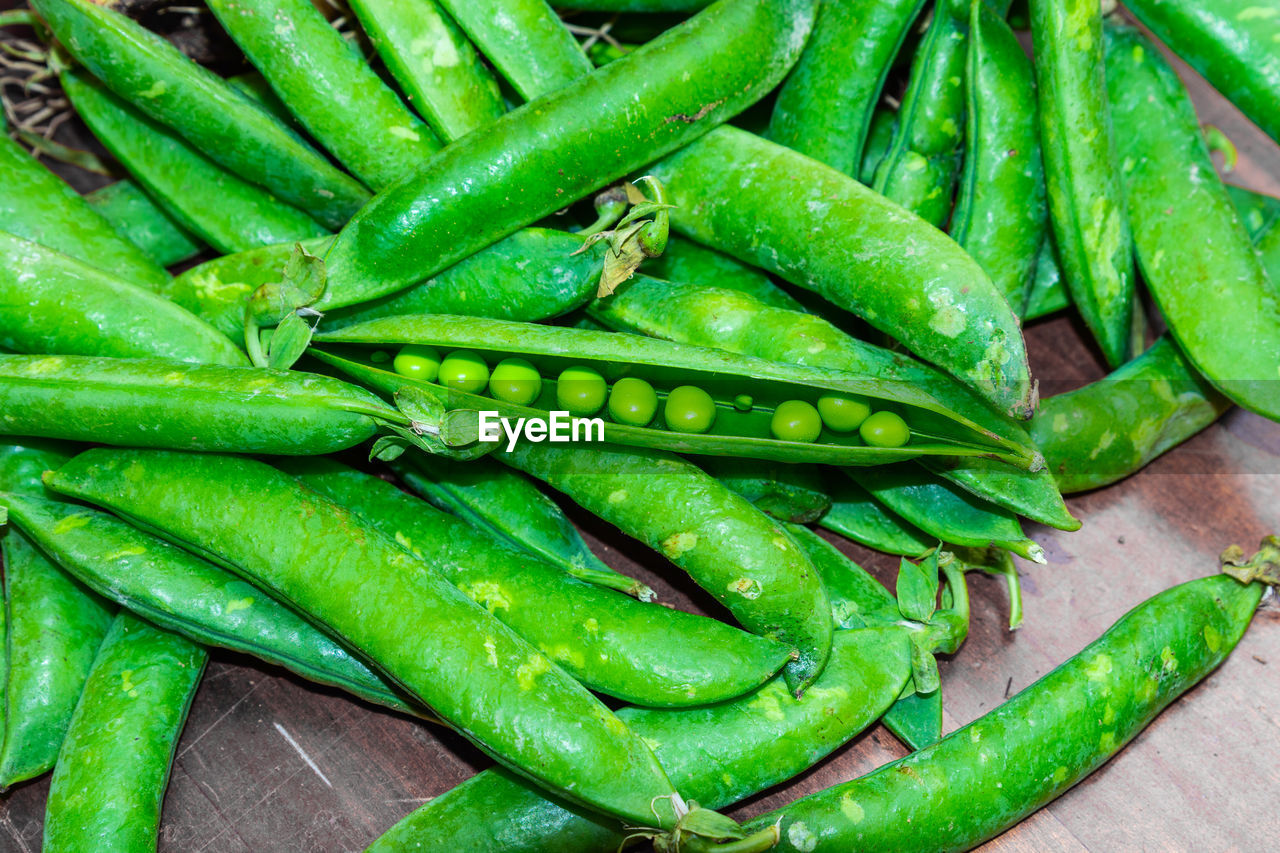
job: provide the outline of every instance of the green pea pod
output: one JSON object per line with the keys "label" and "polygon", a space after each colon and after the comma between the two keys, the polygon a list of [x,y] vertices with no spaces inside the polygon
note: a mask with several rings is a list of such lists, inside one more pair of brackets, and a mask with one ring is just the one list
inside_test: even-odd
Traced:
{"label": "green pea pod", "polygon": [[856,181],[786,149],[730,127],[713,132],[650,169],[667,187],[673,203],[672,226],[677,232],[776,274],[855,313],[978,391],[1002,410],[1024,419],[1032,413],[1032,389],[1020,329],[1012,310],[980,267],[949,238]]}
{"label": "green pea pod", "polygon": [[1171,702],[1215,668],[1238,643],[1261,597],[1263,585],[1217,575],[1174,587],[1139,605],[1083,651],[999,707],[928,748],[887,765],[866,776],[821,791],[761,817],[748,826],[780,825],[782,840],[777,850],[811,853],[834,851],[966,850],[994,836],[1066,791],[1115,754]]}
{"label": "green pea pod", "polygon": [[277,200],[270,192],[237,176],[212,161],[169,128],[133,108],[83,71],[72,70],[61,74],[64,89],[75,108],[99,140],[180,224],[220,252],[237,252],[263,245],[324,235],[326,230],[302,211]]}
{"label": "green pea pod", "polygon": [[379,190],[415,169],[442,145],[432,130],[409,109],[309,0],[208,0],[210,10],[280,98],[319,143],[367,186]]}
{"label": "green pea pod", "polygon": [[99,504],[216,559],[252,583],[258,584],[361,653],[389,678],[494,757],[556,793],[634,824],[659,822],[672,831],[687,809],[647,746],[582,686],[420,561],[349,512],[268,465],[243,457],[99,448],[83,453],[45,479],[55,491]]}
{"label": "green pea pod", "polygon": [[185,57],[172,44],[118,12],[88,0],[35,0],[33,6],[67,50],[106,86],[152,118],[180,131],[195,147],[234,174],[268,189],[283,201],[306,211],[327,227],[340,227],[369,197],[357,181],[338,170],[261,107],[220,78]]}
{"label": "green pea pod", "polygon": [[409,102],[447,144],[501,116],[506,111],[496,81],[458,26],[433,0],[352,0],[351,8]]}
{"label": "green pea pod", "polygon": [[305,140],[312,144],[313,140],[308,139],[306,129],[273,90],[264,77],[257,70],[231,76],[226,78],[227,83],[268,111],[271,115],[294,131]]}
{"label": "green pea pod", "polygon": [[1045,399],[1032,423],[1032,433],[1045,453],[1048,466],[1064,492],[1078,492],[1107,485],[1130,475],[1217,420],[1232,404],[1196,372],[1173,341],[1164,335],[1146,352],[1103,379],[1077,390]]}
{"label": "green pea pod", "polygon": [[86,195],[85,200],[124,238],[137,247],[155,264],[167,267],[190,259],[202,250],[202,245],[131,180],[123,179]]}
{"label": "green pea pod", "polygon": [[71,188],[5,134],[0,133],[0,220],[6,230],[131,280],[144,287],[159,289],[168,283],[169,275],[139,248],[121,237],[106,219]]}
{"label": "green pea pod", "polygon": [[207,661],[207,652],[190,641],[147,625],[126,612],[117,617],[102,644],[75,712],[50,786],[42,848],[46,853],[80,853],[91,849],[103,853],[142,853],[157,850],[161,808],[179,738]]}
{"label": "green pea pod", "polygon": [[712,0],[573,0],[573,9],[584,11],[658,13],[663,12],[695,12],[711,4]]}
{"label": "green pea pod", "polygon": [[572,523],[552,500],[545,495],[524,475],[487,459],[481,459],[458,465],[424,454],[407,454],[395,463],[395,470],[404,483],[436,507],[456,516],[507,545],[530,553],[558,566],[569,575],[583,581],[615,589],[645,601],[652,601],[656,594],[648,586],[609,567],[595,556]]}
{"label": "green pea pod", "polygon": [[887,153],[896,133],[897,115],[895,110],[888,108],[880,108],[875,111],[871,121],[857,177],[860,182],[869,186],[874,182],[875,173]]}
{"label": "green pea pod", "polygon": [[361,516],[367,523],[433,567],[439,574],[592,690],[636,704],[652,707],[677,707],[720,702],[747,693],[772,678],[790,658],[790,649],[704,617],[642,603],[573,578],[551,563],[491,542],[484,532],[427,505],[380,478],[321,459],[309,459],[285,468],[307,486]]}
{"label": "green pea pod", "polygon": [[1025,535],[1016,517],[1011,512],[980,500],[949,483],[933,478],[916,466],[896,464],[878,467],[873,474],[867,475],[860,469],[846,469],[846,474],[887,507],[937,540],[974,547],[996,546],[1007,549],[1033,562],[1046,563],[1043,549]]}
{"label": "green pea pod", "polygon": [[760,510],[781,521],[797,523],[813,522],[829,510],[832,502],[823,489],[820,474],[809,467],[771,463],[745,471],[739,461],[712,458],[699,461],[700,466],[731,490],[748,500]]}
{"label": "green pea pod", "polygon": [[245,367],[191,365],[164,359],[124,359],[59,356],[0,355],[0,434],[58,438],[120,445],[294,455],[318,455],[348,448],[373,436],[381,425],[408,429],[411,420],[363,390],[327,376]]}
{"label": "green pea pod", "polygon": [[726,255],[688,240],[673,236],[660,256],[647,260],[643,267],[646,275],[692,287],[712,286],[748,294],[771,306],[797,311],[806,311],[802,304],[771,281],[768,275],[761,270],[741,263]]}
{"label": "green pea pod", "polygon": [[891,0],[887,2],[866,2],[862,0],[839,0],[821,3],[812,34],[801,57],[779,91],[766,137],[847,174],[856,177],[861,162],[864,145],[884,82],[911,25],[924,5],[922,0]]}
{"label": "green pea pod", "polygon": [[364,700],[423,717],[427,712],[359,661],[352,654],[284,605],[223,569],[97,510],[37,496],[0,493],[0,503],[9,509],[12,521],[64,570],[98,594],[126,608],[143,620],[201,644],[242,652],[287,669],[311,681],[338,687]]}
{"label": "green pea pod", "polygon": [[124,357],[154,356],[188,362],[248,366],[246,355],[217,331],[186,311],[160,296],[71,257],[0,230],[0,345],[17,352]]}
{"label": "green pea pod", "polygon": [[1280,199],[1230,184],[1224,184],[1224,188],[1240,216],[1248,232],[1255,237],[1272,229],[1276,222],[1280,220]]}
{"label": "green pea pod", "polygon": [[[812,22],[814,0],[733,0],[715,5],[626,56],[498,119],[483,133],[472,134],[443,150],[419,170],[381,193],[348,224],[326,256],[329,286],[313,307],[319,310],[364,302],[419,282],[508,234],[547,215],[700,136],[763,97],[793,63]],[[470,1],[447,6],[451,12],[484,6]],[[700,60],[708,54],[722,58],[711,65]],[[453,191],[465,184],[467,193]]]}
{"label": "green pea pod", "polygon": [[1280,18],[1269,4],[1261,4],[1248,0],[1184,0],[1176,3],[1159,0],[1132,0],[1124,6],[1178,55],[1194,68],[1273,139],[1280,140]]}
{"label": "green pea pod", "polygon": [[[831,612],[819,577],[779,524],[693,465],[674,455],[650,450],[595,447],[571,443],[555,447],[522,442],[496,458],[552,486],[579,505],[666,556],[732,612],[746,629],[779,641],[798,651],[800,657],[785,669],[793,691],[800,692],[818,676],[830,655]],[[682,496],[673,506],[671,494]]]}
{"label": "green pea pod", "polygon": [[[1202,137],[1192,103],[1176,75],[1150,43],[1133,29],[1114,27],[1108,29],[1107,78],[1123,163],[1125,193],[1143,277],[1174,337],[1192,365],[1232,401],[1267,418],[1280,419],[1280,384],[1277,380],[1277,355],[1280,351],[1280,291],[1268,277],[1216,173]],[[1189,228],[1213,239],[1188,240]]]}
{"label": "green pea pod", "polygon": [[1052,230],[1067,289],[1110,366],[1119,366],[1133,355],[1132,331],[1134,314],[1133,240],[1125,213],[1116,139],[1106,98],[1108,82],[1104,73],[1102,22],[1095,0],[1039,0],[1031,6],[1042,142]]}
{"label": "green pea pod", "polygon": [[1030,321],[1068,307],[1071,303],[1071,298],[1063,281],[1061,270],[1051,233],[1047,233],[1041,245],[1035,267],[1035,275],[1030,288],[1025,295],[1025,304],[1021,311],[1024,321]]}
{"label": "green pea pod", "polygon": [[[703,708],[664,710],[625,708],[617,713],[635,733],[655,743],[654,749],[679,786],[699,802],[718,808],[790,779],[830,753],[883,713],[901,690],[909,670],[909,645],[901,628],[883,627],[835,633],[831,663],[802,700],[791,697],[781,677],[742,699]],[[625,838],[622,828],[582,810],[553,801],[530,784],[502,769],[483,771],[411,813],[372,844],[366,853],[396,853],[431,848],[475,851],[479,853],[546,853],[614,853]]]}
{"label": "green pea pod", "polygon": [[954,188],[960,169],[965,118],[965,69],[969,3],[965,0],[940,0],[934,7],[932,20],[916,51],[900,109],[894,137],[875,174],[873,189],[937,227],[943,227],[951,211]]}
{"label": "green pea pod", "polygon": [[860,486],[844,475],[834,474],[828,478],[827,490],[831,498],[831,508],[817,521],[822,527],[871,548],[888,553],[914,557],[921,557],[936,545],[936,541],[879,502]]}
{"label": "green pea pod", "polygon": [[957,205],[951,221],[950,234],[981,265],[1020,315],[1026,292],[1035,274],[1035,266],[1047,227],[1044,177],[1036,112],[1034,69],[1009,26],[982,0],[972,0],[970,13],[966,75],[966,121],[964,163]]}
{"label": "green pea pod", "polygon": [[[612,297],[592,303],[591,313],[614,328],[688,344],[710,346],[785,363],[844,371],[884,380],[905,381],[935,397],[973,421],[1010,438],[1028,450],[1035,444],[1021,427],[969,389],[921,363],[855,339],[821,318],[774,309],[746,296],[710,288],[680,288],[638,276]],[[1066,508],[1050,474],[1042,471],[1032,474],[994,462],[920,457],[931,470],[985,499],[1052,526],[1074,531],[1079,525]]]}

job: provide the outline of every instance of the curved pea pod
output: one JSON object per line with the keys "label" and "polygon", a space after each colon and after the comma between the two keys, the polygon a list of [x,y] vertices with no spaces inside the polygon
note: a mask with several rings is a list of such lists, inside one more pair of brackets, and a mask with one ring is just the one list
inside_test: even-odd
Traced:
{"label": "curved pea pod", "polygon": [[339,170],[256,103],[210,71],[192,62],[162,37],[148,31],[124,15],[89,0],[35,0],[34,7],[68,51],[110,89],[154,119],[178,130],[198,149],[236,175],[267,188],[283,200],[306,211],[327,227],[340,227],[370,196],[356,180]]}
{"label": "curved pea pod", "polygon": [[0,133],[0,220],[7,231],[95,265],[151,289],[159,289],[169,282],[168,274],[135,245],[121,237],[107,220],[76,192],[4,133]]}
{"label": "curved pea pod", "polygon": [[1031,321],[1067,307],[1071,304],[1071,298],[1063,281],[1061,269],[1051,234],[1046,234],[1040,249],[1031,286],[1025,295],[1025,302],[1021,312],[1024,321]]}
{"label": "curved pea pod", "polygon": [[1021,333],[1011,309],[984,271],[950,238],[853,179],[787,149],[733,128],[720,128],[649,170],[666,184],[672,202],[671,223],[675,231],[784,278],[856,314],[978,391],[1002,410],[1023,418],[1030,416],[1034,399]]}
{"label": "curved pea pod", "polygon": [[591,689],[641,706],[678,707],[720,702],[747,693],[772,678],[790,658],[790,649],[708,618],[642,603],[572,577],[551,563],[491,542],[484,532],[471,528],[466,522],[436,510],[377,477],[324,460],[308,459],[286,469],[310,488],[361,516],[367,523],[437,570],[439,574]]}
{"label": "curved pea pod", "polygon": [[[102,505],[214,559],[306,615],[309,620],[351,646],[390,679],[495,758],[553,792],[635,824],[658,821],[673,830],[684,804],[647,746],[581,685],[419,560],[347,510],[312,491],[285,473],[246,457],[100,448],[84,452],[45,479],[53,490]],[[584,753],[596,760],[583,764]]]}
{"label": "curved pea pod", "polygon": [[1246,0],[1181,0],[1175,3],[1162,0],[1132,0],[1124,6],[1178,55],[1195,69],[1273,139],[1280,140],[1280,19],[1269,5]]}
{"label": "curved pea pod", "polygon": [[[371,363],[371,347],[419,345],[473,351],[492,364],[512,355],[529,360],[543,377],[557,376],[565,367],[588,366],[610,383],[629,375],[647,380],[664,395],[670,388],[692,384],[706,389],[716,404],[714,420],[706,433],[677,432],[657,426],[632,426],[596,418],[600,441],[681,452],[799,462],[827,462],[850,465],[877,464],[925,455],[987,456],[1024,468],[1039,464],[1037,452],[950,410],[907,382],[733,355],[724,351],[628,335],[447,315],[420,315],[376,320],[316,334],[311,355],[387,395],[408,387],[434,396],[456,417],[457,445],[493,445],[502,435],[482,439],[481,412],[491,412],[495,431],[497,418],[550,420],[550,412],[564,408],[557,400],[556,382],[544,378],[538,398],[525,406],[397,374]],[[774,438],[769,424],[775,406],[788,399],[815,399],[825,393],[863,395],[883,409],[900,412],[913,432],[907,445],[895,448],[868,446],[850,434],[824,430],[814,442]],[[749,411],[740,411],[733,402],[744,393],[755,401]]]}
{"label": "curved pea pod", "polygon": [[751,471],[744,471],[740,462],[712,458],[700,461],[700,465],[727,487],[748,500],[759,509],[778,520],[795,523],[813,522],[831,508],[831,500],[822,487],[821,477],[817,471],[808,467],[775,463],[753,467]]}
{"label": "curved pea pod", "polygon": [[450,142],[500,117],[506,111],[496,80],[458,26],[433,0],[352,0],[351,8],[409,102],[445,142]]}
{"label": "curved pea pod", "polygon": [[1078,492],[1107,485],[1128,476],[1214,422],[1232,404],[1196,372],[1172,340],[1165,335],[1143,354],[1106,378],[1077,390],[1045,399],[1032,424],[1032,432],[1046,456],[1047,464],[1064,492]]}
{"label": "curved pea pod", "polygon": [[[711,288],[683,288],[638,276],[611,298],[594,302],[589,309],[592,315],[614,328],[688,344],[711,346],[786,363],[820,368],[912,384],[974,422],[1008,437],[1034,458],[1039,452],[1022,426],[1009,419],[972,390],[917,361],[855,339],[822,318],[769,307],[744,295]],[[1075,530],[1081,524],[1069,513],[1052,478],[1037,459],[1032,464],[1033,474],[997,462],[968,458],[919,457],[927,467],[973,494],[1060,529]]]}
{"label": "curved pea pod", "polygon": [[476,529],[484,531],[504,544],[530,553],[559,567],[571,576],[587,582],[617,590],[645,601],[652,601],[656,594],[649,586],[612,569],[595,556],[572,523],[552,500],[545,495],[526,476],[488,459],[480,459],[457,465],[423,454],[406,454],[395,463],[396,472],[406,485],[439,509],[461,518]]}
{"label": "curved pea pod", "polygon": [[122,359],[63,356],[0,355],[0,434],[69,439],[119,445],[293,455],[323,454],[351,447],[373,436],[380,427],[407,429],[411,420],[362,389],[326,376],[244,367],[192,365],[165,359]]}
{"label": "curved pea pod", "polygon": [[[787,780],[811,766],[874,721],[897,698],[909,671],[909,644],[902,628],[883,627],[835,633],[831,663],[802,699],[791,697],[781,677],[739,700],[701,708],[666,710],[624,708],[617,713],[635,733],[655,743],[655,751],[682,789],[701,803],[717,808]],[[582,810],[558,803],[506,770],[486,770],[409,814],[370,846],[367,853],[398,853],[435,847],[489,853],[556,853],[570,849],[579,853],[613,853],[624,839],[624,829]]]}
{"label": "curved pea pod", "polygon": [[223,569],[97,510],[38,496],[0,493],[0,505],[7,507],[14,523],[65,571],[104,598],[122,606],[143,620],[201,644],[242,652],[287,669],[311,681],[334,686],[367,701],[423,717],[427,712],[355,658],[351,653],[284,605]]}
{"label": "curved pea pod", "polygon": [[1133,355],[1134,286],[1132,240],[1117,156],[1117,138],[1125,134],[1113,132],[1112,117],[1106,98],[1109,74],[1104,73],[1102,24],[1098,4],[1089,0],[1039,0],[1031,6],[1041,131],[1051,224],[1066,286],[1108,363],[1115,368]]}
{"label": "curved pea pod", "polygon": [[112,227],[118,234],[136,246],[157,265],[168,267],[191,258],[202,250],[202,245],[130,179],[122,179],[88,194],[84,198]]}
{"label": "curved pea pod", "polygon": [[431,129],[407,108],[397,95],[374,71],[309,0],[210,0],[206,5],[284,103],[320,144],[367,186],[377,190],[387,186],[429,158],[442,145]]}
{"label": "curved pea pod", "polygon": [[970,12],[966,83],[966,122],[964,162],[956,208],[951,218],[950,235],[980,264],[1019,315],[1034,272],[1047,227],[1045,189],[1036,107],[1034,72],[1028,58],[1010,27],[982,0],[973,0]]}
{"label": "curved pea pod", "polygon": [[857,177],[860,182],[869,186],[873,183],[876,170],[884,158],[896,134],[897,116],[895,109],[881,108],[875,111],[867,135]]}
{"label": "curved pea pod", "polygon": [[766,137],[819,161],[856,178],[864,145],[884,82],[911,25],[924,5],[922,0],[894,0],[869,3],[862,0],[839,0],[821,3],[812,34],[798,62],[779,91]]}
{"label": "curved pea pod", "polygon": [[174,131],[128,104],[83,70],[67,70],[61,76],[63,88],[76,111],[98,139],[181,225],[220,252],[236,252],[263,245],[324,235],[328,231],[302,211],[277,199],[272,193],[213,162]]}
{"label": "curved pea pod", "polygon": [[797,311],[806,311],[802,304],[771,281],[768,275],[761,270],[741,263],[722,253],[677,236],[671,236],[661,256],[646,260],[642,270],[648,276],[694,287],[711,286],[748,294],[771,306]]}
{"label": "curved pea pod", "polygon": [[46,812],[42,850],[52,853],[80,853],[89,849],[106,853],[142,853],[157,850],[161,807],[179,739],[207,661],[207,652],[190,641],[146,624],[124,612],[113,622],[98,654],[73,717],[52,779]]}
{"label": "curved pea pod", "polygon": [[873,549],[892,554],[921,557],[937,544],[935,540],[879,502],[864,489],[847,477],[833,473],[826,483],[832,506],[818,521],[820,526]]}
{"label": "curved pea pod", "polygon": [[[731,0],[712,6],[622,58],[498,119],[483,133],[471,134],[437,154],[421,168],[382,193],[347,224],[326,256],[328,287],[313,307],[320,310],[363,302],[401,289],[434,274],[496,240],[555,211],[700,136],[763,97],[792,64],[812,23],[814,0]],[[716,64],[698,61],[709,54],[721,58]],[[454,192],[465,184],[467,193]]]}
{"label": "curved pea pod", "polygon": [[1265,587],[1259,582],[1246,584],[1222,575],[1185,583],[1161,593],[1138,606],[1077,655],[999,707],[925,749],[887,765],[866,776],[823,790],[757,819],[748,827],[781,824],[780,850],[813,853],[833,851],[967,850],[994,836],[1060,795],[1114,755],[1163,709],[1210,672],[1229,654],[1245,631]]}
{"label": "curved pea pod", "polygon": [[152,356],[196,363],[248,366],[247,357],[224,336],[182,308],[153,293],[88,264],[0,230],[0,345],[17,352],[124,357]]}
{"label": "curved pea pod", "polygon": [[[1107,79],[1123,162],[1122,171],[1129,213],[1144,279],[1174,337],[1192,365],[1234,403],[1271,419],[1280,419],[1280,384],[1277,363],[1280,352],[1280,291],[1267,275],[1216,173],[1202,137],[1192,103],[1172,69],[1137,30],[1115,27],[1108,29]],[[1212,239],[1188,240],[1186,233],[1212,234]]]}

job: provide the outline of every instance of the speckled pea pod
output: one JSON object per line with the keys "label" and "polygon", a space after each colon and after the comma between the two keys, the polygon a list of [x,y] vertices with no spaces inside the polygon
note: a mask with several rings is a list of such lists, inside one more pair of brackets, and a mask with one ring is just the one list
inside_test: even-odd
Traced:
{"label": "speckled pea pod", "polygon": [[1031,321],[1067,307],[1071,304],[1071,298],[1062,279],[1061,269],[1053,242],[1052,235],[1047,233],[1041,245],[1036,263],[1035,274],[1030,287],[1026,293],[1024,305],[1020,312],[1025,321]]}
{"label": "speckled pea pod", "polygon": [[248,358],[229,340],[186,310],[152,292],[66,255],[0,230],[0,344],[15,352],[118,357],[126,358],[152,356],[188,362],[248,366]]}
{"label": "speckled pea pod", "polygon": [[316,140],[365,184],[377,191],[415,169],[441,147],[439,137],[408,108],[309,0],[209,0],[208,7],[279,97]]}
{"label": "speckled pea pod", "polygon": [[427,712],[355,658],[351,653],[293,611],[231,573],[109,515],[90,508],[38,496],[0,493],[0,505],[9,508],[11,523],[17,526],[65,571],[98,594],[136,614],[141,619],[203,645],[219,647],[249,654],[271,664],[283,667],[311,681],[338,687],[364,700],[423,717]]}
{"label": "speckled pea pod", "polygon": [[731,490],[748,500],[760,510],[781,521],[800,523],[813,522],[831,508],[831,499],[823,489],[821,476],[817,467],[770,463],[745,469],[740,460],[708,458],[699,461],[699,465]]}
{"label": "speckled pea pod", "polygon": [[207,661],[207,652],[190,641],[149,625],[124,612],[117,617],[101,646],[74,714],[52,779],[46,812],[42,850],[51,853],[79,853],[89,850],[105,853],[143,853],[157,849],[161,807],[180,735]]}
{"label": "speckled pea pod", "polygon": [[[1177,76],[1146,38],[1131,28],[1108,28],[1107,80],[1120,148],[1125,193],[1142,275],[1177,343],[1197,370],[1235,403],[1271,419],[1280,419],[1280,373],[1276,367],[1280,350],[1280,291],[1267,275],[1216,172],[1200,131],[1193,105]],[[1212,235],[1212,239],[1187,239],[1188,232]]]}
{"label": "speckled pea pod", "polygon": [[0,221],[8,231],[130,279],[139,285],[155,290],[165,286],[169,280],[168,274],[139,248],[121,237],[107,220],[63,181],[47,169],[6,134],[0,132]]}
{"label": "speckled pea pod", "polygon": [[965,118],[965,95],[964,78],[969,5],[967,0],[939,0],[934,7],[932,21],[916,51],[906,92],[903,97],[893,141],[877,168],[873,187],[879,192],[937,227],[944,225],[951,210],[956,180],[960,169]]}
{"label": "speckled pea pod", "polygon": [[[794,648],[800,656],[785,669],[791,689],[800,694],[821,672],[829,657],[832,631],[829,604],[819,576],[780,525],[696,467],[674,455],[653,450],[593,447],[570,444],[551,447],[525,442],[494,457],[545,482],[581,506],[666,556],[725,606],[749,630]],[[670,500],[672,493],[682,496],[677,503]]]}
{"label": "speckled pea pod", "polygon": [[863,0],[828,0],[820,4],[815,26],[803,53],[778,94],[766,137],[856,178],[861,161],[864,142],[886,77],[908,31],[923,5],[923,0],[890,0],[886,3]]}
{"label": "speckled pea pod", "polygon": [[433,0],[352,0],[351,8],[409,102],[446,144],[500,117],[505,111],[496,80],[458,26]]}
{"label": "speckled pea pod", "polygon": [[[740,699],[714,706],[679,710],[621,709],[618,716],[637,734],[654,743],[657,755],[683,790],[701,803],[718,808],[789,779],[823,758],[881,715],[903,689],[910,666],[905,629],[882,627],[835,633],[831,663],[802,699],[793,698],[781,678]],[[587,812],[552,801],[534,787],[503,769],[480,773],[411,813],[369,847],[367,853],[403,853],[436,849],[468,850],[478,853],[613,853],[623,840],[624,830]]]}
{"label": "speckled pea pod", "polygon": [[238,176],[267,188],[281,199],[304,210],[328,227],[339,227],[370,197],[357,181],[336,168],[262,108],[220,78],[185,57],[172,44],[118,12],[88,0],[35,0],[33,6],[67,50],[114,92],[156,120],[176,129],[201,151]]}
{"label": "speckled pea pod", "polygon": [[351,447],[373,436],[381,425],[407,427],[409,419],[364,390],[327,376],[257,368],[193,365],[162,359],[123,359],[64,356],[0,355],[0,435],[40,436],[120,445],[294,455],[324,454]]}
{"label": "speckled pea pod", "polygon": [[635,824],[674,828],[683,803],[648,747],[582,686],[422,562],[347,510],[312,491],[287,474],[245,457],[99,448],[83,453],[45,479],[53,490],[102,505],[216,559],[251,582],[262,586],[370,660],[378,669],[488,753],[557,794]]}
{"label": "speckled pea pod", "polygon": [[879,502],[859,485],[841,474],[833,473],[826,484],[832,507],[818,520],[820,526],[866,546],[887,553],[920,558],[938,542]]}
{"label": "speckled pea pod", "polygon": [[488,536],[459,519],[436,510],[384,480],[322,459],[307,459],[285,468],[310,488],[361,516],[367,523],[437,570],[439,574],[592,690],[639,705],[651,707],[677,707],[715,703],[748,693],[773,677],[790,658],[790,649],[708,618],[645,604],[574,578],[551,563],[492,542]]}
{"label": "speckled pea pod", "polygon": [[740,130],[721,127],[650,169],[665,184],[673,204],[672,229],[746,262],[757,265],[854,313],[977,390],[1001,409],[1023,419],[1032,413],[1033,395],[1021,333],[1011,308],[982,269],[948,237],[853,179],[787,149]]}
{"label": "speckled pea pod", "polygon": [[1047,227],[1044,177],[1036,112],[1034,69],[1010,27],[982,0],[973,0],[970,7],[968,54],[966,62],[966,120],[964,162],[956,208],[951,218],[950,235],[980,264],[1019,314],[1035,272],[1035,266]]}
{"label": "speckled pea pod", "polygon": [[327,230],[305,213],[276,199],[270,192],[219,166],[172,130],[127,104],[82,70],[62,73],[63,88],[79,115],[108,150],[127,168],[130,174],[188,230],[221,252],[235,252],[270,244],[325,235]]}
{"label": "speckled pea pod", "polygon": [[86,195],[85,199],[111,226],[118,234],[140,249],[155,264],[167,267],[189,259],[201,251],[202,245],[131,180],[123,179]]}
{"label": "speckled pea pod", "polygon": [[826,789],[757,819],[755,827],[782,821],[780,850],[810,853],[833,851],[965,851],[1001,832],[1066,791],[1116,753],[1170,703],[1214,669],[1236,645],[1248,625],[1265,587],[1220,575],[1176,586],[1140,604],[1084,650],[1001,706],[931,746],[858,779]]}
{"label": "speckled pea pod", "polygon": [[1119,366],[1133,355],[1134,284],[1132,239],[1124,199],[1111,114],[1106,97],[1108,81],[1104,72],[1102,24],[1097,0],[1036,0],[1031,6],[1042,142],[1051,223],[1063,275],[1072,298],[1110,366]]}
{"label": "speckled pea pod", "polygon": [[743,264],[724,254],[686,239],[671,236],[663,253],[658,257],[646,260],[642,269],[647,276],[695,287],[711,286],[748,294],[771,306],[797,311],[806,311],[802,304],[771,281],[768,275],[760,269]]}

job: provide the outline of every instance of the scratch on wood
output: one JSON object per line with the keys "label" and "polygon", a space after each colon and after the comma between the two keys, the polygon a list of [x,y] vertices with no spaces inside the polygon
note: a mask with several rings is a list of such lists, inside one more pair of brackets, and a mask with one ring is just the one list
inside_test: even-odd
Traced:
{"label": "scratch on wood", "polygon": [[9,835],[16,841],[20,849],[21,853],[33,853],[32,849],[26,842],[17,829],[9,815],[5,814],[0,821],[0,826],[2,826],[7,830]]}
{"label": "scratch on wood", "polygon": [[274,722],[274,727],[312,770],[329,788],[333,787],[330,781],[321,771],[310,757],[280,723]]}

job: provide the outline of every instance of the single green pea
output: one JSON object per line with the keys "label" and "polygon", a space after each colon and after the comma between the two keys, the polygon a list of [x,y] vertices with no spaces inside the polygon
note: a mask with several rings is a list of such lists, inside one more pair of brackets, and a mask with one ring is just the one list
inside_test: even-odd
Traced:
{"label": "single green pea", "polygon": [[698,387],[686,385],[674,388],[668,395],[664,409],[664,417],[669,428],[674,431],[688,433],[706,433],[711,427],[716,417],[716,409],[714,400],[706,391]]}
{"label": "single green pea", "polygon": [[843,433],[853,432],[871,415],[872,409],[864,397],[840,395],[826,395],[819,398],[817,408],[823,423],[834,432]]}
{"label": "single green pea", "polygon": [[737,411],[742,412],[749,412],[753,408],[754,400],[752,396],[747,394],[739,394],[734,399],[734,406]]}
{"label": "single green pea", "polygon": [[525,359],[514,357],[503,360],[496,365],[489,380],[489,392],[496,399],[517,405],[527,406],[539,397],[542,387],[542,380],[537,368]]}
{"label": "single green pea", "polygon": [[897,414],[887,411],[878,411],[866,418],[859,427],[859,433],[867,446],[893,448],[905,446],[910,438],[910,430],[906,422]]}
{"label": "single green pea", "polygon": [[820,434],[823,422],[818,410],[812,405],[802,400],[789,400],[778,404],[772,416],[770,426],[772,434],[780,440],[802,442],[814,442]]}
{"label": "single green pea", "polygon": [[370,361],[375,364],[382,364],[392,360],[392,357],[390,353],[384,350],[375,350],[370,357]]}
{"label": "single green pea", "polygon": [[658,407],[658,396],[652,386],[645,380],[633,377],[628,377],[617,380],[610,393],[608,403],[608,411],[613,420],[621,424],[636,426],[645,426],[653,420]]}
{"label": "single green pea", "polygon": [[438,351],[434,347],[418,345],[407,345],[398,352],[393,361],[393,369],[397,374],[429,382],[435,382],[441,370],[441,358]]}
{"label": "single green pea", "polygon": [[602,375],[590,368],[582,366],[571,366],[563,371],[557,380],[556,395],[559,405],[573,415],[582,416],[594,414],[605,404],[608,388],[607,384]]}
{"label": "single green pea", "polygon": [[478,393],[487,386],[490,374],[489,369],[483,358],[476,353],[468,350],[458,350],[449,354],[439,365],[439,383],[450,389],[470,393]]}

